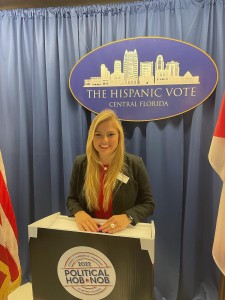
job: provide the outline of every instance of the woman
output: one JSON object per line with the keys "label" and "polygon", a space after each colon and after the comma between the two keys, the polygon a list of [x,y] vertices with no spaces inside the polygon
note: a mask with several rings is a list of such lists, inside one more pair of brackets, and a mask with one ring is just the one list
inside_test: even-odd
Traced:
{"label": "woman", "polygon": [[[89,131],[86,147],[86,154],[77,156],[74,163],[70,183],[70,189],[67,201],[67,206],[70,212],[75,218],[79,229],[83,231],[114,233],[126,228],[130,224],[135,225],[146,218],[153,213],[154,205],[146,169],[141,158],[131,154],[125,153],[123,129],[121,123],[115,113],[111,110],[104,110],[97,115],[92,122]],[[104,219],[107,220],[100,224],[93,218]]]}

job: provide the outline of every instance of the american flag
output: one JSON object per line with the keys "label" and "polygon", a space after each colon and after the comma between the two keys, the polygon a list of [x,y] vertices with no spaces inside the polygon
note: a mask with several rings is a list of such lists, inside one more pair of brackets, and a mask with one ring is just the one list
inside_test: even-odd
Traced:
{"label": "american flag", "polygon": [[21,284],[21,269],[18,251],[18,234],[15,216],[9,193],[7,187],[5,172],[1,151],[0,152],[0,299],[7,299],[7,296]]}

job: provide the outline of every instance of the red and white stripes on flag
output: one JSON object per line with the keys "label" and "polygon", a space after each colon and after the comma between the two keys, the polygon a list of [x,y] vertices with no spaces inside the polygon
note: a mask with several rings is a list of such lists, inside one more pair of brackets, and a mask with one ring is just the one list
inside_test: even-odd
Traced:
{"label": "red and white stripes on flag", "polygon": [[223,185],[221,194],[219,207],[216,226],[214,238],[213,249],[212,248],[213,257],[218,267],[225,276],[225,91],[224,93],[220,111],[216,126],[212,140],[209,152],[209,161],[213,168],[218,174],[223,181]]}
{"label": "red and white stripes on flag", "polygon": [[21,281],[21,269],[19,257],[18,252],[18,235],[16,221],[12,205],[7,187],[6,180],[5,171],[1,153],[0,150],[0,299],[7,299],[7,296],[20,285]]}

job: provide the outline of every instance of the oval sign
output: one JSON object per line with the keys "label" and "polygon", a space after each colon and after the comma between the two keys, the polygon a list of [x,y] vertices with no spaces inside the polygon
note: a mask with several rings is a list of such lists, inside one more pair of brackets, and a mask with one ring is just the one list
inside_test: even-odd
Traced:
{"label": "oval sign", "polygon": [[216,87],[218,80],[218,71],[215,63],[209,55],[197,47],[182,41],[178,40],[159,37],[142,37],[121,40],[104,45],[92,51],[80,59],[74,66],[71,72],[69,80],[69,87],[76,100],[84,107],[93,112],[98,113],[104,109],[113,109],[121,120],[132,121],[149,121],[167,118],[181,114],[190,110],[199,105],[209,97]]}

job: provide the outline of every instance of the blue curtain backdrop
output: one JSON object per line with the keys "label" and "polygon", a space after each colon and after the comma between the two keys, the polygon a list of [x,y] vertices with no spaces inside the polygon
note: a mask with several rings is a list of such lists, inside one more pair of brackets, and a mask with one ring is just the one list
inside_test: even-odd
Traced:
{"label": "blue curtain backdrop", "polygon": [[20,254],[23,271],[23,282],[29,281],[30,275],[28,245],[28,224],[55,212],[67,213],[65,204],[73,161],[76,155],[84,152],[88,128],[92,117],[90,112],[79,105],[69,91],[68,80],[71,69],[81,57],[97,47],[120,39],[143,36],[159,36],[178,39],[193,44],[207,52],[214,60],[218,66],[219,78],[217,89],[202,105],[184,114],[164,120],[141,123],[124,122],[127,151],[142,156],[146,164],[150,178],[156,206],[153,218],[156,227],[155,272],[155,299],[178,300],[212,300],[217,299],[219,272],[212,258],[212,246],[221,188],[221,181],[208,163],[208,153],[225,86],[225,2],[221,0],[154,0],[123,4],[113,4],[101,6],[51,8],[43,9],[0,10],[0,147],[2,151],[7,175],[8,186],[18,223]]}

